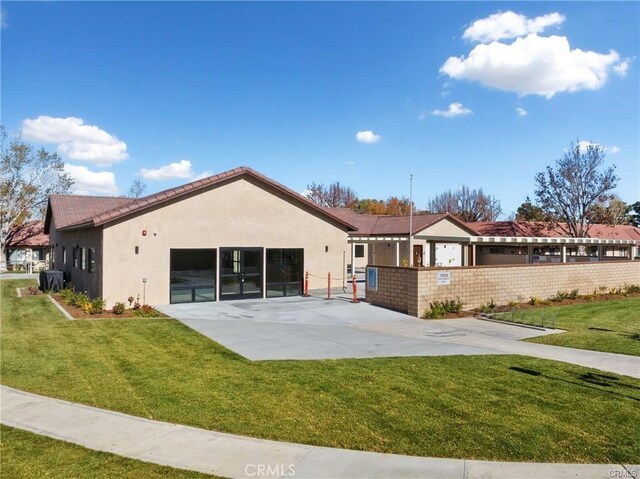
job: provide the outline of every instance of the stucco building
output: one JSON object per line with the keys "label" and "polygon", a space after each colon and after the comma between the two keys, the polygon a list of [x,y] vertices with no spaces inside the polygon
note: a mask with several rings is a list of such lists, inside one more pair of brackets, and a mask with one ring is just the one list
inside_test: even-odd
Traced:
{"label": "stucco building", "polygon": [[147,304],[160,304],[293,295],[301,294],[304,271],[311,271],[309,289],[325,288],[328,284],[321,277],[331,273],[334,278],[340,278],[344,271],[347,232],[355,228],[299,194],[248,168],[242,167],[139,199],[53,195],[49,201],[45,227],[50,236],[53,268],[64,271],[67,280],[91,296],[103,296],[109,305],[132,296]]}
{"label": "stucco building", "polygon": [[330,273],[333,287],[346,286],[347,278],[367,265],[453,268],[497,264],[596,261],[633,259],[640,241],[640,229],[631,227],[594,227],[595,236],[588,238],[566,238],[556,230],[506,222],[478,224],[464,223],[448,214],[418,214],[411,217],[366,215],[342,208],[322,208],[294,191],[246,167],[236,169],[138,199],[68,195],[52,195],[49,200],[45,224],[51,248],[51,267],[65,272],[65,279],[93,297],[103,296],[109,305],[133,297],[146,304],[159,304],[298,295],[302,292],[305,272],[309,272],[309,290],[326,289]]}

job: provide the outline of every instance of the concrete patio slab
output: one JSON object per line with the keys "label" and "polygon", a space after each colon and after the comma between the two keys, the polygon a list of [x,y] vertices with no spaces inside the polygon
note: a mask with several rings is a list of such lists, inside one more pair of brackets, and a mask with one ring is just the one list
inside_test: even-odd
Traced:
{"label": "concrete patio slab", "polygon": [[[495,349],[471,344],[457,344],[443,341],[443,334],[463,336],[468,332],[461,328],[440,327],[437,322],[420,320],[400,313],[372,306],[363,302],[354,304],[342,297],[329,301],[318,298],[285,298],[158,306],[161,311],[179,320],[186,325],[251,360],[304,359],[326,359],[450,355],[502,354]],[[507,333],[489,322],[488,330],[501,337],[533,337],[547,332],[514,327],[506,328]],[[397,334],[396,330],[413,331],[406,334]]]}
{"label": "concrete patio slab", "polygon": [[563,332],[559,330],[540,330],[467,318],[440,320],[423,320],[361,302],[353,305],[345,295],[332,300],[298,297],[157,306],[159,310],[250,360],[300,360],[454,355],[517,354],[560,361],[640,378],[640,357],[521,342],[522,339]]}

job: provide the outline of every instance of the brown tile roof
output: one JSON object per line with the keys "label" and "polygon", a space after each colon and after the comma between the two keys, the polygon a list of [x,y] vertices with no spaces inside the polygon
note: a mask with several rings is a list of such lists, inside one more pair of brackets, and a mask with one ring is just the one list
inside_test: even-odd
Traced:
{"label": "brown tile roof", "polygon": [[[357,231],[351,234],[372,236],[381,235],[404,235],[408,234],[410,220],[408,215],[382,215],[360,214],[349,208],[325,208],[335,215],[340,217],[357,227]],[[473,230],[453,216],[444,214],[417,214],[413,216],[413,235],[436,223],[446,218],[462,228],[469,231],[469,234],[473,234]]]}
{"label": "brown tile roof", "polygon": [[12,248],[21,247],[45,247],[49,245],[49,236],[44,233],[44,221],[36,221],[34,222],[27,223],[17,230],[10,240],[8,241],[7,246]]}
{"label": "brown tile roof", "polygon": [[[50,209],[56,209],[56,227],[60,229],[74,229],[99,226],[128,216],[179,198],[188,194],[200,192],[210,187],[245,175],[253,178],[282,193],[296,201],[343,225],[350,231],[356,228],[351,224],[314,203],[298,193],[248,167],[240,167],[180,186],[172,188],[141,198],[80,197],[68,195],[50,197]],[[70,208],[70,212],[62,211]]]}
{"label": "brown tile roof", "polygon": [[[548,223],[544,222],[502,221],[496,222],[481,222],[467,223],[467,225],[478,233],[478,235],[485,236],[524,237],[567,237],[568,235],[558,226],[554,227]],[[610,239],[631,240],[640,241],[640,228],[629,225],[615,225],[593,224],[589,230],[588,237],[602,239]]]}
{"label": "brown tile roof", "polygon": [[101,213],[124,205],[133,201],[133,198],[117,197],[106,197],[75,195],[50,195],[45,224],[45,231],[48,232],[51,220],[51,214],[55,209],[55,220],[56,228],[63,229],[71,226],[88,222],[92,217]]}

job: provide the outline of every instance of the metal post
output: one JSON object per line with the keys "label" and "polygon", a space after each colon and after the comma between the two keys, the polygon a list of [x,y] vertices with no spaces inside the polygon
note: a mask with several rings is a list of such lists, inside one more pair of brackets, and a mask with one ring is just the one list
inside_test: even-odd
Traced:
{"label": "metal post", "polygon": [[328,292],[327,299],[330,300],[331,298],[331,274],[332,273],[328,272]]}
{"label": "metal post", "polygon": [[410,202],[409,229],[409,266],[412,267],[414,266],[413,249],[413,241],[412,237],[413,229],[413,212],[412,189],[412,182],[413,176],[411,173],[410,178],[410,194],[409,198]]}
{"label": "metal post", "polygon": [[354,303],[358,303],[357,292],[357,281],[356,276],[354,273],[352,277],[353,291],[353,301]]}
{"label": "metal post", "polygon": [[305,274],[304,291],[304,296],[307,297],[309,296],[309,273],[307,270]]}

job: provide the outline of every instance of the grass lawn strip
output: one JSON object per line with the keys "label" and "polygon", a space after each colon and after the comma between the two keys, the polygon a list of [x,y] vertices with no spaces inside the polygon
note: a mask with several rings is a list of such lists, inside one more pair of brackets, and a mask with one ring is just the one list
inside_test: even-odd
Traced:
{"label": "grass lawn strip", "polygon": [[280,361],[250,362],[170,318],[67,321],[45,297],[15,298],[15,289],[26,281],[2,281],[1,383],[20,389],[144,417],[248,436],[333,447],[424,456],[513,461],[608,463],[635,463],[640,455],[637,426],[640,421],[640,380],[611,374],[558,362],[518,356],[466,356],[310,361]]}
{"label": "grass lawn strip", "polygon": [[9,427],[0,425],[0,465],[3,477],[18,479],[28,479],[44,477],[65,479],[70,478],[81,479],[108,478],[153,479],[157,478],[196,479],[213,478],[214,476],[157,465],[104,452],[96,451],[77,445]]}
{"label": "grass lawn strip", "polygon": [[545,308],[544,312],[556,314],[555,327],[567,331],[561,334],[531,338],[526,341],[552,345],[631,355],[640,356],[640,297],[634,297],[597,302]]}

